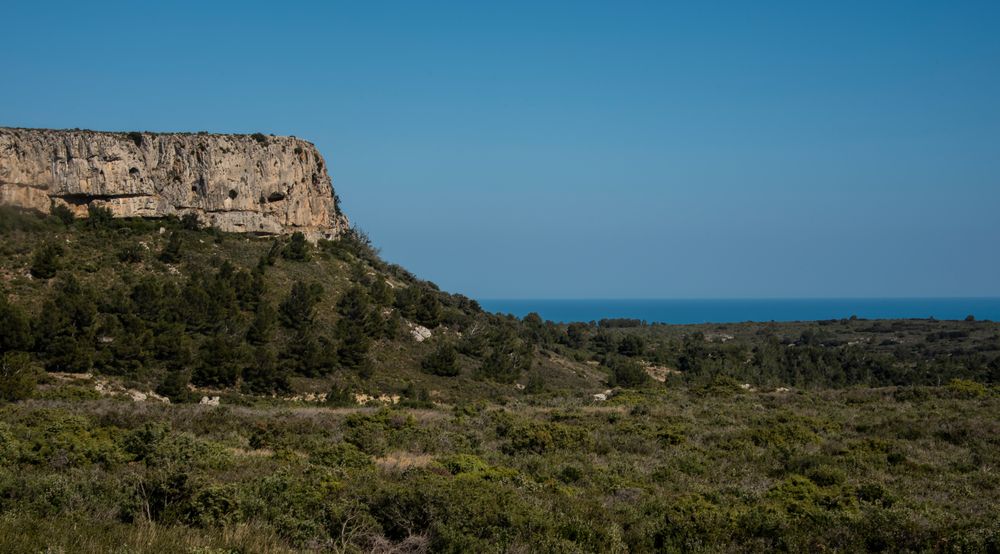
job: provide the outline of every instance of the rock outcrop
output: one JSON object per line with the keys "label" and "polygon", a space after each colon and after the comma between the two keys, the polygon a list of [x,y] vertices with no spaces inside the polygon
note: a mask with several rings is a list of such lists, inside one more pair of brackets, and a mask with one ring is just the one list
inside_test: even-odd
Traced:
{"label": "rock outcrop", "polygon": [[348,228],[348,220],[340,211],[324,161],[314,145],[299,138],[251,135],[122,133],[76,130],[0,129],[0,203],[48,212],[55,206],[63,205],[85,218],[89,204],[109,208],[116,217],[164,217],[196,213],[201,223],[224,231],[263,234],[284,234],[300,231],[312,240],[336,237]]}

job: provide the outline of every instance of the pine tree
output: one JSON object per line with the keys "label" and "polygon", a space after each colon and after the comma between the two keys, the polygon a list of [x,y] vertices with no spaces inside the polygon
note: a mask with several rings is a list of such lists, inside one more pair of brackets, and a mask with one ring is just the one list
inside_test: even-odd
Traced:
{"label": "pine tree", "polygon": [[272,338],[274,324],[277,318],[277,313],[272,305],[266,302],[262,302],[257,305],[254,313],[254,317],[247,331],[246,338],[247,342],[254,345],[262,345],[268,343]]}
{"label": "pine tree", "polygon": [[453,377],[459,375],[460,369],[457,364],[457,351],[451,344],[443,343],[434,351],[422,360],[421,365],[424,371],[433,375]]}
{"label": "pine tree", "polygon": [[167,372],[164,378],[156,388],[156,393],[166,397],[175,402],[183,402],[190,399],[191,394],[187,387],[190,380],[190,376],[186,371],[180,370],[172,370]]}
{"label": "pine tree", "polygon": [[299,232],[294,232],[288,243],[282,252],[282,257],[289,260],[296,261],[308,261],[310,258],[310,246],[303,233]]}
{"label": "pine tree", "polygon": [[249,364],[243,368],[243,387],[246,391],[258,394],[268,394],[278,392],[287,392],[290,388],[287,373],[279,369],[276,356],[273,350],[268,347],[262,346],[255,349]]}
{"label": "pine tree", "polygon": [[239,342],[224,334],[219,333],[210,337],[203,342],[199,351],[199,363],[192,375],[191,380],[197,385],[220,386],[230,386],[235,384],[239,378],[241,370],[244,365],[244,353]]}
{"label": "pine tree", "polygon": [[282,355],[283,366],[292,372],[309,377],[319,377],[330,373],[337,367],[337,351],[331,341],[325,337],[317,337],[310,328],[298,329],[289,342],[286,349]]}
{"label": "pine tree", "polygon": [[435,328],[440,324],[442,315],[442,308],[436,294],[431,292],[424,292],[420,297],[417,304],[415,312],[415,318],[417,322],[426,327],[431,328]]}
{"label": "pine tree", "polygon": [[323,295],[323,287],[317,283],[307,284],[301,281],[297,281],[293,285],[289,295],[279,304],[279,313],[283,326],[292,329],[301,329],[312,325],[315,314],[315,308]]}
{"label": "pine tree", "polygon": [[64,250],[62,246],[56,243],[45,243],[36,250],[33,255],[30,270],[32,276],[39,279],[49,279],[55,276],[60,266],[59,259],[63,254]]}
{"label": "pine tree", "polygon": [[0,353],[11,351],[26,351],[30,349],[32,344],[32,337],[29,319],[18,306],[9,303],[4,294],[0,293]]}
{"label": "pine tree", "polygon": [[47,369],[52,371],[85,372],[90,370],[93,362],[94,346],[94,327],[97,311],[90,292],[84,289],[71,274],[58,285],[53,296],[44,302],[39,317],[34,328],[34,333],[36,349],[40,351]]}

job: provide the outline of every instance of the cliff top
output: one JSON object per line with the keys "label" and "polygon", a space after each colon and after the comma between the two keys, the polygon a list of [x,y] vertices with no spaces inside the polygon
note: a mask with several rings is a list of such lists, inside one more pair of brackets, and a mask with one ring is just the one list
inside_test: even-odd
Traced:
{"label": "cliff top", "polygon": [[49,212],[54,206],[64,206],[83,217],[91,204],[110,209],[116,217],[159,217],[195,214],[205,224],[225,231],[264,234],[284,234],[301,231],[312,239],[336,237],[349,226],[341,211],[323,158],[311,142],[295,137],[255,134],[226,134],[202,132],[150,132],[0,128],[0,203]]}

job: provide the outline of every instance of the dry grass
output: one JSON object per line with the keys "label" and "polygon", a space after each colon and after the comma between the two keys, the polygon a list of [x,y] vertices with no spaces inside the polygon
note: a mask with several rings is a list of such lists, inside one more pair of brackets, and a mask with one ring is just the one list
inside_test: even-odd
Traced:
{"label": "dry grass", "polygon": [[410,469],[426,467],[434,460],[434,456],[428,454],[409,452],[393,452],[374,460],[376,464],[385,471],[392,472],[402,472]]}

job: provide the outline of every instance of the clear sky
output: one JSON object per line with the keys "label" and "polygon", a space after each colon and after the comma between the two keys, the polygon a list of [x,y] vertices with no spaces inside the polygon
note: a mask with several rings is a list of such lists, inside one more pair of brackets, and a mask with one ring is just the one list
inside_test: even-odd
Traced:
{"label": "clear sky", "polygon": [[946,1],[768,2],[467,2],[243,2],[9,2],[2,8],[0,125],[115,130],[262,132],[306,137],[321,147],[347,214],[383,248],[383,256],[450,290],[481,298],[638,298],[912,296],[1000,296],[1000,2]]}

